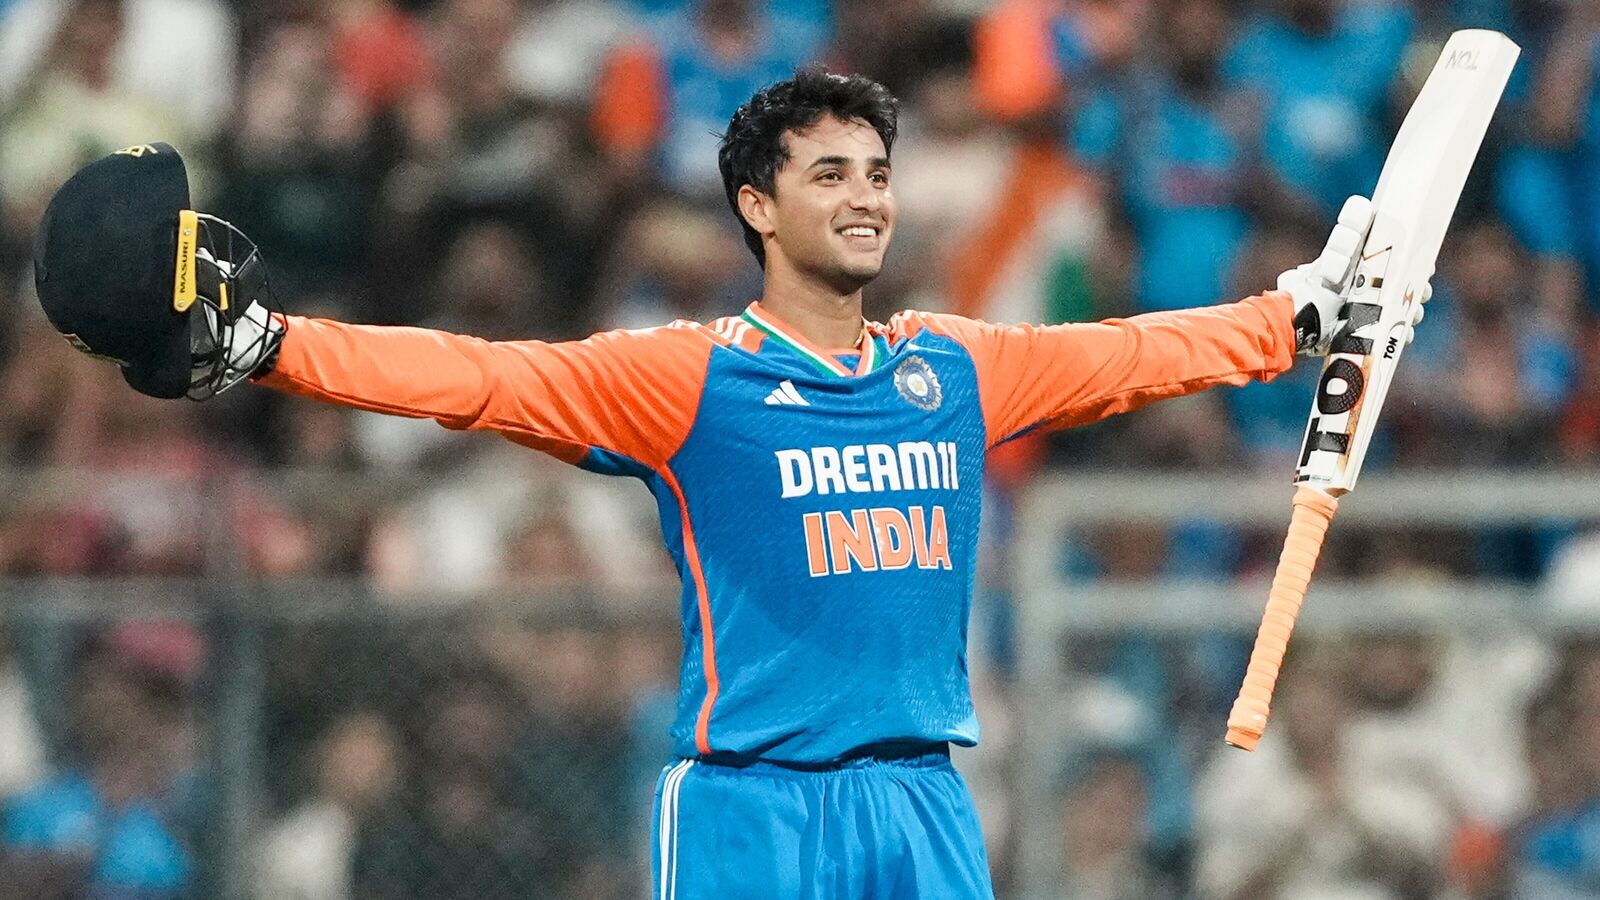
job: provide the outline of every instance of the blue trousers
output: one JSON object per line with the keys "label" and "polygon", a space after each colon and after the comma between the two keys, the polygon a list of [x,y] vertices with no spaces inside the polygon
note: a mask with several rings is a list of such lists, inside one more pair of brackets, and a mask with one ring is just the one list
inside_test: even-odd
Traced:
{"label": "blue trousers", "polygon": [[733,766],[683,759],[664,769],[655,792],[653,850],[654,900],[909,900],[919,898],[990,900],[993,895],[985,849],[972,795],[944,752],[898,759],[864,758],[821,770],[800,770],[767,763]]}

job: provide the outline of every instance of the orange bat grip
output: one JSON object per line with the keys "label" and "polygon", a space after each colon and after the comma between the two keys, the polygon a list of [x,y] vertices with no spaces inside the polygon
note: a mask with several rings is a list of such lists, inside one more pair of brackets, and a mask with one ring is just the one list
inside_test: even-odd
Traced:
{"label": "orange bat grip", "polygon": [[1227,724],[1226,743],[1253,752],[1264,732],[1270,713],[1270,705],[1285,653],[1328,527],[1337,508],[1337,500],[1316,488],[1300,486],[1293,497],[1293,515],[1241,691],[1233,706]]}

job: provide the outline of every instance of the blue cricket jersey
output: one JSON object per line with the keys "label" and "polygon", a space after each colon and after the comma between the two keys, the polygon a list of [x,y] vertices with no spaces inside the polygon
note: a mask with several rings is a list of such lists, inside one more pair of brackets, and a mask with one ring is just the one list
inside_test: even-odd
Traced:
{"label": "blue cricket jersey", "polygon": [[1004,327],[948,315],[906,312],[884,325],[866,322],[855,348],[818,349],[757,302],[737,318],[600,334],[578,343],[495,342],[415,328],[374,327],[292,317],[275,368],[259,381],[283,391],[364,409],[434,419],[451,428],[489,430],[591,470],[643,479],[658,502],[664,538],[681,576],[684,652],[674,738],[680,756],[825,765],[889,743],[976,743],[979,731],[970,695],[966,651],[986,450],[1026,431],[1092,422],[1156,399],[1273,376],[1292,365],[1294,344],[1289,298],[1276,293],[1228,305],[1085,324]]}

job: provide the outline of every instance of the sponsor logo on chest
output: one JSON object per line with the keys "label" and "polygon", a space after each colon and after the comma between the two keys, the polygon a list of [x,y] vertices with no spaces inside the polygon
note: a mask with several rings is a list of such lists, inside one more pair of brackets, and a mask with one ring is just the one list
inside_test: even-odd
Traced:
{"label": "sponsor logo on chest", "polygon": [[854,444],[841,447],[824,446],[776,451],[782,494],[784,499],[815,494],[875,493],[894,491],[958,489],[957,444],[949,441],[907,441],[894,444]]}
{"label": "sponsor logo on chest", "polygon": [[960,486],[955,441],[906,441],[893,444],[859,444],[776,450],[781,498],[792,499],[831,495],[918,492],[923,502],[909,506],[883,505],[847,510],[807,511],[800,516],[808,572],[813,577],[916,568],[951,570],[953,565],[945,506],[925,495],[932,491],[956,491]]}

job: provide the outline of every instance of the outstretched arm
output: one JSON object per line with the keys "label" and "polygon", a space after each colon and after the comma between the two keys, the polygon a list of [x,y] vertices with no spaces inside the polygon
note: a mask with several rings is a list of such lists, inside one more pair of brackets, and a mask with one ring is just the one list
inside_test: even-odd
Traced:
{"label": "outstretched arm", "polygon": [[1295,353],[1324,354],[1338,328],[1340,311],[1372,221],[1371,201],[1356,196],[1346,204],[1322,254],[1315,261],[1280,275],[1278,290],[1231,304],[1088,323],[1050,326],[999,326],[947,315],[909,314],[902,326],[914,330],[923,326],[961,341],[973,357],[991,446],[1038,428],[1061,428],[1091,423],[1155,400],[1188,394],[1220,384],[1241,385],[1252,379],[1268,380],[1292,365]]}
{"label": "outstretched arm", "polygon": [[325,320],[288,317],[285,337],[271,370],[257,376],[258,383],[293,394],[365,410],[436,420],[447,428],[491,430],[572,463],[582,463],[597,449],[655,468],[677,450],[690,426],[714,341],[698,327],[674,327],[602,333],[582,341],[559,343],[533,341],[497,342],[419,328],[353,325]]}
{"label": "outstretched arm", "polygon": [[1000,326],[947,315],[914,314],[930,329],[961,341],[974,358],[990,445],[998,444],[1039,427],[1053,429],[1091,423],[1155,400],[1187,394],[1219,384],[1242,384],[1252,379],[1269,379],[1292,365],[1295,345],[1290,298],[1278,292],[1232,304],[1193,310],[1156,313],[1095,323],[1073,323],[1050,326]]}

